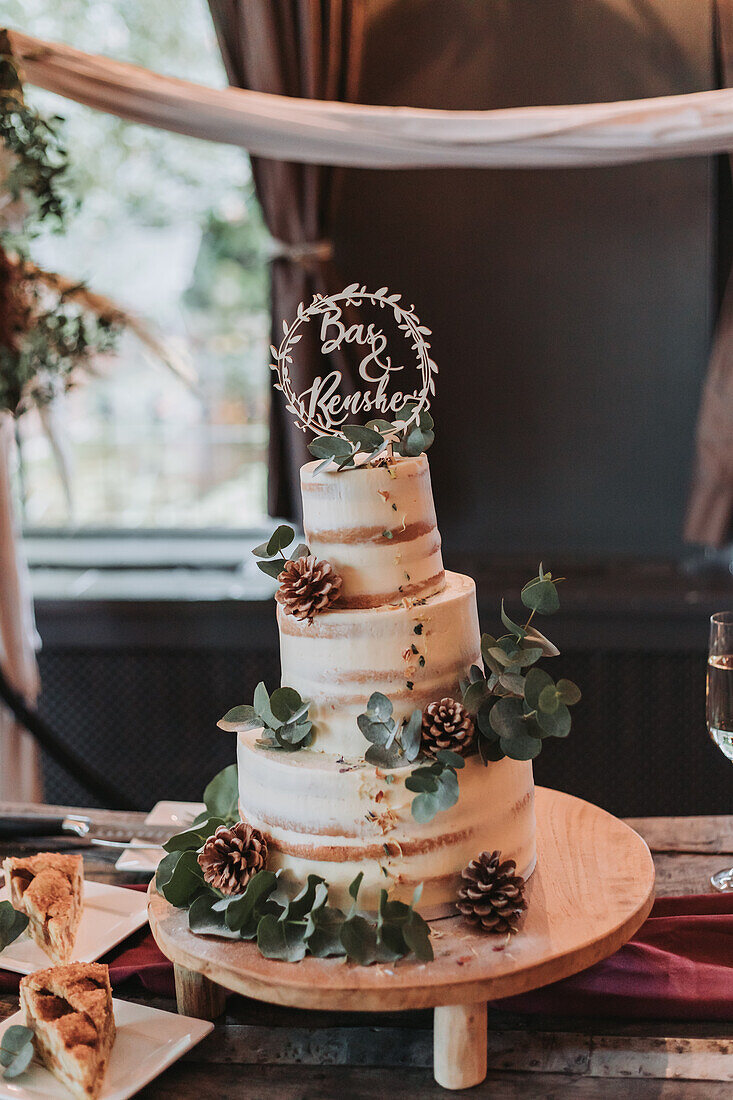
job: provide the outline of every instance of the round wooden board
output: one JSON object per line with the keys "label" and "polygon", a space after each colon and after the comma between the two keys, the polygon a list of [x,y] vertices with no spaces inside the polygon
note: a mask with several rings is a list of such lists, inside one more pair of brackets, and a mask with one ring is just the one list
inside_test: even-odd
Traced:
{"label": "round wooden board", "polygon": [[149,922],[159,948],[178,968],[204,975],[219,986],[263,1001],[302,1008],[377,1011],[411,1009],[491,1000],[525,992],[580,971],[613,953],[634,934],[649,913],[653,901],[654,867],[647,845],[631,828],[598,807],[569,795],[544,788],[536,788],[538,861],[527,888],[528,912],[520,931],[505,947],[505,940],[474,931],[459,917],[431,922],[435,960],[427,964],[411,960],[362,967],[348,964],[343,959],[306,959],[294,964],[262,958],[255,944],[193,935],[187,927],[187,913],[171,906],[150,886]]}

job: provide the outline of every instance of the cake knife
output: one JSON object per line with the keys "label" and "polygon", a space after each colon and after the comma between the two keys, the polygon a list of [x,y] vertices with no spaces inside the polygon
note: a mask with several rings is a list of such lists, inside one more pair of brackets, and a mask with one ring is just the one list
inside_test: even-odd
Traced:
{"label": "cake knife", "polygon": [[[0,815],[0,841],[33,837],[64,837],[80,839],[91,845],[131,850],[148,850],[152,846],[159,847],[177,831],[169,826],[136,825],[128,828],[107,824],[94,825],[90,817],[79,815],[35,815]],[[94,833],[106,833],[118,837],[125,835],[128,839],[110,839],[91,833],[94,827]],[[129,839],[134,831],[135,841]]]}

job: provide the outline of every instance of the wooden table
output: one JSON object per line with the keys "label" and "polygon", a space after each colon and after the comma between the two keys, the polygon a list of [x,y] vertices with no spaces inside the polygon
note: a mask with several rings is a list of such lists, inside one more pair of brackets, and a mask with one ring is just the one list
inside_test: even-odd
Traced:
{"label": "wooden table", "polygon": [[[140,1095],[148,1100],[265,1100],[328,1100],[345,1095],[351,1100],[379,1100],[389,1094],[400,1100],[429,1100],[450,1095],[432,1081],[432,1014],[420,1011],[398,1014],[305,1012],[232,997],[214,1033]],[[467,1095],[503,1100],[600,1100],[610,1097],[632,1100],[728,1100],[733,1094],[733,1024],[664,1022],[646,1023],[513,1016],[489,1009],[489,1076]],[[655,857],[658,895],[706,892],[710,873],[733,862],[733,815],[713,817],[632,819],[628,822],[646,839]],[[136,881],[135,876],[114,872],[114,853],[85,849],[86,876],[119,884]],[[133,830],[143,815],[83,810],[99,823],[118,823]],[[17,997],[0,994],[0,1020],[17,1010]],[[145,996],[145,1003],[174,1010],[173,1001]],[[0,803],[0,813],[27,810],[32,807]],[[39,845],[11,845],[14,853],[31,854]],[[0,858],[11,849],[0,844]]]}

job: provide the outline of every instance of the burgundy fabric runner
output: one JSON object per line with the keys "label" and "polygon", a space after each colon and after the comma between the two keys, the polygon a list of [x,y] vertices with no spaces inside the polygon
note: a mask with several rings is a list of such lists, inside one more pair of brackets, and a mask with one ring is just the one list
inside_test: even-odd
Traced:
{"label": "burgundy fabric runner", "polygon": [[[616,1017],[646,1019],[733,1020],[733,894],[704,894],[657,899],[651,914],[637,934],[613,956],[576,975],[527,994],[494,1003],[503,1010],[570,1016]],[[149,930],[142,929],[103,960],[109,963],[112,984],[118,992],[123,984],[130,993],[137,983],[153,995],[174,996],[173,968],[157,947]],[[0,993],[17,991],[19,976],[0,970]]]}

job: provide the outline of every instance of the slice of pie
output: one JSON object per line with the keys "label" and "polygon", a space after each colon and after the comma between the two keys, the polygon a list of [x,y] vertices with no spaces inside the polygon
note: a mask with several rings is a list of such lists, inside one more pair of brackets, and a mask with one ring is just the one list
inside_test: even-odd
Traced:
{"label": "slice of pie", "polygon": [[27,858],[7,858],[2,862],[12,907],[28,915],[30,935],[54,963],[66,963],[71,959],[77,932],[82,913],[83,883],[83,861],[81,856],[58,853],[41,853]]}
{"label": "slice of pie", "polygon": [[108,966],[98,963],[73,963],[68,965],[42,970],[23,978],[20,983],[20,1003],[27,1026],[34,1031],[34,1045],[38,1058],[77,1100],[94,1100],[99,1095],[115,1038],[115,1026]]}

